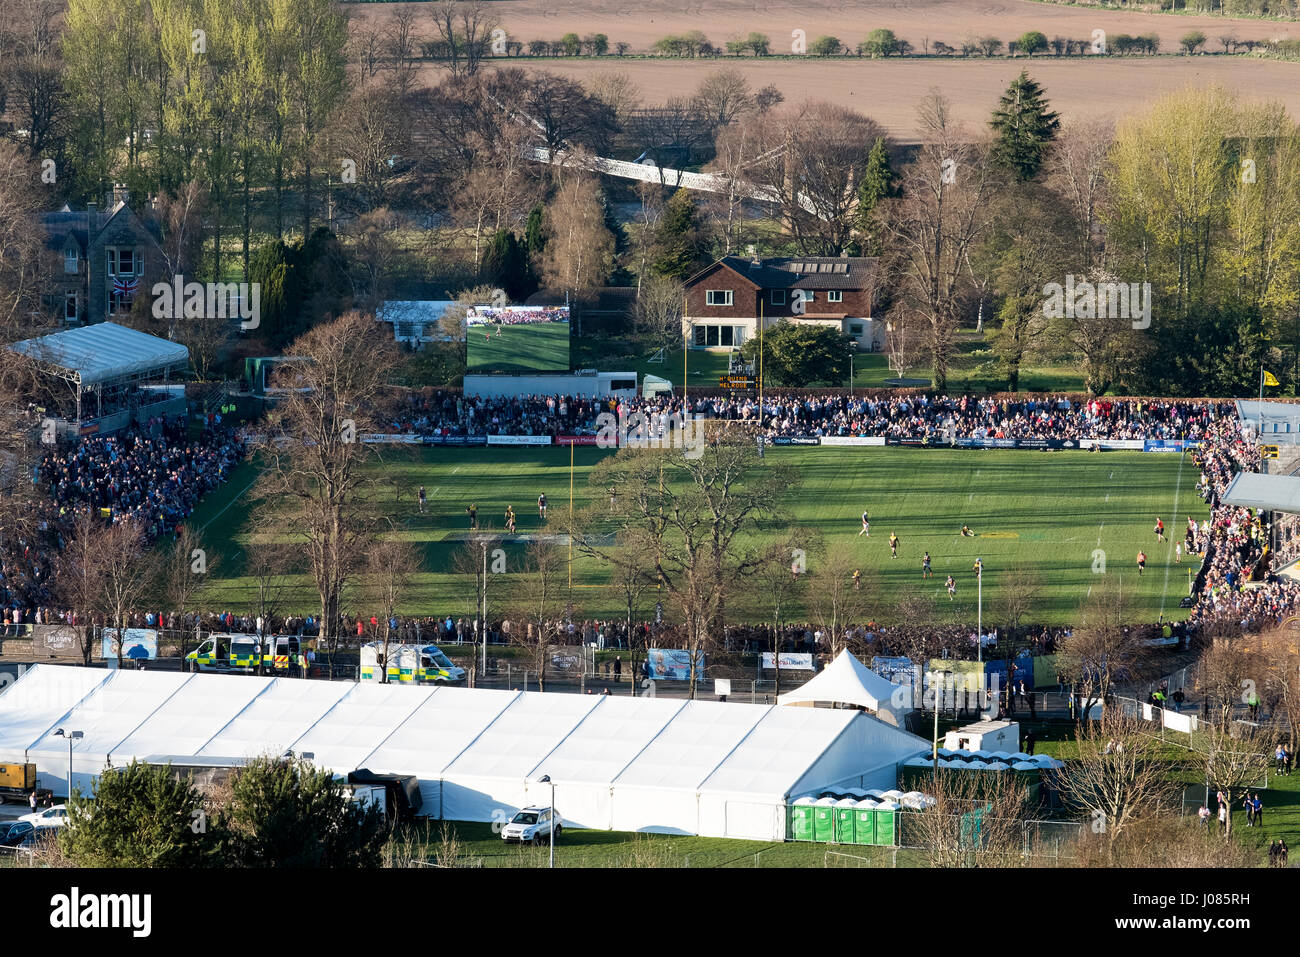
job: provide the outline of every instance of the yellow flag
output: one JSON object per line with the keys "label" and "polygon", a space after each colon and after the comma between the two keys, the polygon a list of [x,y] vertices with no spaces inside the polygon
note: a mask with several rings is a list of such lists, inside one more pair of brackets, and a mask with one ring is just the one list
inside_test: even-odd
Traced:
{"label": "yellow flag", "polygon": [[1269,372],[1265,370],[1263,373],[1263,381],[1266,386],[1278,386],[1279,384],[1278,380]]}

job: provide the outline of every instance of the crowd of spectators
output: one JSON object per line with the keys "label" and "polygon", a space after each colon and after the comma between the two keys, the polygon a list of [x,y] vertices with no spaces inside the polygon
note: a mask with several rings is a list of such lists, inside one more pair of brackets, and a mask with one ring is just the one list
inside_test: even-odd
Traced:
{"label": "crowd of spectators", "polygon": [[149,542],[170,531],[191,514],[201,497],[224,482],[243,456],[243,443],[236,434],[207,426],[199,439],[187,439],[185,419],[155,420],[145,426],[112,436],[87,438],[67,450],[48,452],[39,467],[39,480],[46,488],[62,520],[87,511],[96,511],[111,522],[137,521]]}
{"label": "crowd of spectators", "polygon": [[698,415],[711,419],[751,421],[770,438],[793,436],[840,436],[951,439],[1022,439],[1199,440],[1214,432],[1217,423],[1236,414],[1230,402],[1134,399],[1082,401],[1059,396],[1018,400],[902,394],[850,397],[842,395],[810,396],[770,393],[763,397],[761,427],[757,398],[716,395],[689,397],[685,404],[679,396],[625,399],[533,395],[507,398],[466,397],[458,393],[434,391],[408,394],[405,408],[389,426],[398,432],[465,436],[595,434],[601,412],[626,417],[637,412],[664,423],[670,415]]}
{"label": "crowd of spectators", "polygon": [[1189,516],[1187,539],[1195,542],[1196,552],[1204,556],[1197,584],[1199,589],[1187,624],[1194,631],[1213,624],[1230,624],[1250,632],[1292,614],[1300,603],[1300,582],[1268,574],[1276,560],[1265,556],[1271,529],[1261,514],[1251,509],[1223,504],[1221,497],[1236,473],[1257,471],[1258,454],[1254,443],[1242,435],[1236,420],[1225,419],[1209,431],[1202,446],[1193,452],[1193,460],[1202,472],[1196,491],[1211,508],[1211,517],[1197,529]]}

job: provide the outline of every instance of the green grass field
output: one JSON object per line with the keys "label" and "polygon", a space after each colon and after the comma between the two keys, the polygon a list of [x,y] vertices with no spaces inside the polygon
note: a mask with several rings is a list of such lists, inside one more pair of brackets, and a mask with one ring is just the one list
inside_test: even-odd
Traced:
{"label": "green grass field", "polygon": [[[1177,603],[1188,591],[1191,563],[1174,564],[1173,544],[1158,545],[1151,530],[1158,514],[1171,532],[1180,530],[1188,513],[1200,520],[1207,510],[1194,492],[1195,468],[1184,456],[1112,452],[1107,453],[875,448],[770,448],[767,462],[785,461],[799,468],[804,484],[787,502],[792,524],[819,530],[828,545],[843,540],[860,557],[864,580],[875,583],[873,617],[890,622],[901,588],[917,585],[933,595],[941,621],[976,622],[978,596],[972,566],[977,557],[984,561],[983,604],[985,619],[994,625],[1003,575],[1015,563],[1032,564],[1043,581],[1037,607],[1025,622],[1056,624],[1073,622],[1081,599],[1101,580],[1119,578],[1134,622],[1184,617]],[[505,506],[514,505],[520,537],[543,530],[535,504],[538,493],[546,492],[553,522],[569,507],[570,450],[551,448],[386,449],[372,467],[380,483],[369,504],[422,549],[425,570],[415,577],[402,612],[415,615],[470,614],[473,594],[447,570],[469,527],[465,507],[476,502],[481,528],[503,530]],[[244,576],[253,464],[244,464],[225,487],[203,501],[195,517],[216,559],[210,562],[210,582],[201,597],[209,607],[248,609],[253,582]],[[619,615],[617,597],[594,562],[574,559],[572,600],[578,613],[594,617]],[[590,499],[586,474],[605,452],[592,448],[574,449],[573,498],[579,508]],[[305,574],[288,596],[294,611],[310,612],[317,600]],[[522,567],[523,544],[507,541],[507,571]],[[428,513],[420,515],[414,494],[422,483],[428,491]],[[921,556],[929,550],[935,577],[922,583]],[[1134,560],[1140,547],[1148,553],[1147,571],[1139,578]],[[949,601],[943,584],[948,573],[958,580],[956,600]],[[899,557],[892,560],[887,542],[891,531],[900,537]],[[871,514],[871,536],[859,536],[862,510]],[[509,572],[492,591],[498,596],[509,595]],[[345,602],[348,610],[361,609],[365,601],[354,595]],[[959,536],[963,522],[977,532],[974,539]],[[809,558],[809,575],[817,574],[817,561]],[[735,610],[757,620],[762,612]]]}
{"label": "green grass field", "polygon": [[[467,367],[471,372],[484,370],[514,372],[543,371],[569,371],[570,364],[569,323],[538,322],[500,326],[500,336],[495,325],[469,327],[467,335]],[[483,335],[485,328],[490,332],[490,339],[485,339]]]}

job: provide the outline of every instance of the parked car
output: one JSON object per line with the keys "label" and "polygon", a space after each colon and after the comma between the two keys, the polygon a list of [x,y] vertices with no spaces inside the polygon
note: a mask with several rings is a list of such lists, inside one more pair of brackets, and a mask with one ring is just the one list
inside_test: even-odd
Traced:
{"label": "parked car", "polygon": [[66,825],[68,820],[66,804],[59,804],[48,808],[41,809],[20,817],[18,821],[31,823],[36,829],[61,827]]}
{"label": "parked car", "polygon": [[[527,843],[542,844],[547,842],[550,838],[552,824],[551,809],[547,807],[530,807],[520,810],[502,830],[502,839],[508,843]],[[556,814],[554,832],[557,841],[562,832],[562,816]]]}
{"label": "parked car", "polygon": [[24,821],[0,822],[0,847],[16,847],[31,843],[35,836],[35,828],[30,822]]}

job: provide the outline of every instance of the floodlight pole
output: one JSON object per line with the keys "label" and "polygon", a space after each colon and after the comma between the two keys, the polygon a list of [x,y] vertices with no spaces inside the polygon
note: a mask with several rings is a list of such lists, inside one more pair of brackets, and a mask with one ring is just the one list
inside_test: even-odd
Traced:
{"label": "floodlight pole", "polygon": [[977,661],[982,664],[982,571],[983,569],[981,561],[979,570],[977,574]]}
{"label": "floodlight pole", "polygon": [[72,796],[73,772],[73,744],[74,740],[84,737],[83,731],[67,731],[63,728],[58,728],[54,733],[55,736],[64,736],[68,742],[68,770],[67,799],[70,803]]}

